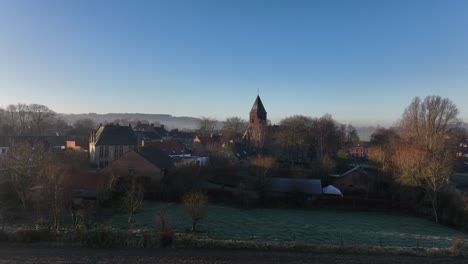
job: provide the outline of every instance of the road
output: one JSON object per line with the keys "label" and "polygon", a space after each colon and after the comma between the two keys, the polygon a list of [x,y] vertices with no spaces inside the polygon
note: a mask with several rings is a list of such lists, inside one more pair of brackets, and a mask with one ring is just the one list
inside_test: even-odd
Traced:
{"label": "road", "polygon": [[198,264],[200,263],[217,264],[244,263],[263,263],[267,264],[276,263],[289,263],[293,264],[306,263],[326,263],[334,264],[347,263],[358,264],[377,263],[384,264],[389,263],[426,264],[459,263],[468,263],[468,259],[458,258],[439,257],[435,258],[426,257],[381,255],[334,254],[299,253],[254,251],[246,250],[223,250],[201,249],[89,249],[65,247],[55,248],[34,245],[18,246],[10,246],[0,245],[0,263],[19,263],[23,264],[36,263],[59,263],[63,264],[74,263],[162,263]]}

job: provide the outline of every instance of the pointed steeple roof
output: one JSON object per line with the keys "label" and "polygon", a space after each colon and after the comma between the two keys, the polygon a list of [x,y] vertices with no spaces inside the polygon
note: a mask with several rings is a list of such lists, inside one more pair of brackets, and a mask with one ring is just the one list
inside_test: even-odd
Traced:
{"label": "pointed steeple roof", "polygon": [[266,111],[261,100],[259,96],[257,96],[255,101],[250,112],[250,113],[261,114],[266,114]]}

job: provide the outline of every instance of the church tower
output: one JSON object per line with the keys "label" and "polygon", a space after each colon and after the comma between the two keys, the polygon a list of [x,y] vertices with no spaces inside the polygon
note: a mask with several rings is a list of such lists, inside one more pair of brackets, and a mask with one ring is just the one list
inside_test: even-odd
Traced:
{"label": "church tower", "polygon": [[267,129],[267,113],[259,96],[257,96],[249,115],[249,124],[247,132],[250,143],[251,146],[259,150],[264,148]]}

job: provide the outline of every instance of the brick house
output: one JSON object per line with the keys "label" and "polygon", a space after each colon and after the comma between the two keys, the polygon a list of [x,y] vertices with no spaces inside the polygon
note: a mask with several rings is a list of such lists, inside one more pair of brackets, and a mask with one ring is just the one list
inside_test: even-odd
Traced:
{"label": "brick house", "polygon": [[161,179],[175,168],[173,160],[164,152],[155,148],[141,147],[139,148],[131,149],[115,160],[106,167],[99,171],[100,174],[107,176],[113,174],[119,177],[126,177],[132,175],[144,178],[146,182],[152,186],[158,185]]}
{"label": "brick house", "polygon": [[369,157],[371,147],[369,142],[359,141],[357,142],[351,142],[348,147],[348,154],[353,157]]}
{"label": "brick house", "polygon": [[370,197],[383,197],[387,195],[388,188],[386,186],[385,180],[379,177],[377,172],[373,169],[356,166],[348,171],[334,178],[332,181],[333,186],[337,187],[343,194],[345,196],[356,196],[369,198]]}
{"label": "brick house", "polygon": [[99,168],[103,168],[109,165],[114,160],[120,157],[129,150],[137,147],[137,140],[131,127],[129,126],[122,126],[110,124],[111,125],[100,125],[96,131],[92,131],[89,144],[90,162],[94,164]]}

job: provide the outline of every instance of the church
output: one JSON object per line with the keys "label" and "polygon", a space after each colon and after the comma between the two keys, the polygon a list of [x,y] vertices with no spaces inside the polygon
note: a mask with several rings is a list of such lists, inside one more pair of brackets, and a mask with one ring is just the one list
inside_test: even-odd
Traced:
{"label": "church", "polygon": [[268,125],[267,113],[259,95],[257,95],[253,105],[249,114],[249,123],[247,128],[244,133],[243,138],[247,144],[253,152],[261,153],[265,151],[272,144],[277,126],[272,126]]}

